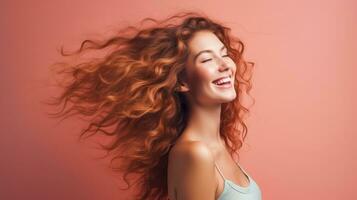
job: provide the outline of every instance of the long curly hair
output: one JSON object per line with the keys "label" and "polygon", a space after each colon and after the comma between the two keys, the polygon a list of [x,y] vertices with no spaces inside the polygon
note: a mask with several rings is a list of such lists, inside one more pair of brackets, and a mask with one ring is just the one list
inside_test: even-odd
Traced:
{"label": "long curly hair", "polygon": [[[63,79],[58,82],[62,90],[59,96],[50,98],[45,104],[52,106],[62,106],[58,112],[48,113],[49,117],[65,119],[74,115],[89,117],[88,126],[80,132],[79,139],[101,134],[111,139],[109,143],[99,145],[108,154],[113,155],[110,164],[112,170],[123,173],[123,177],[129,189],[132,185],[127,176],[131,174],[138,175],[135,184],[139,189],[136,195],[136,199],[167,199],[168,194],[167,179],[168,156],[170,150],[187,125],[188,103],[183,94],[176,90],[185,73],[185,65],[190,51],[187,43],[197,31],[206,30],[213,32],[227,48],[229,56],[233,59],[237,67],[234,87],[237,93],[237,98],[230,102],[222,104],[220,127],[220,133],[232,157],[240,149],[248,131],[243,118],[250,110],[241,103],[245,92],[248,96],[252,87],[251,80],[251,74],[255,62],[247,62],[243,57],[244,45],[241,40],[230,33],[231,29],[213,20],[201,13],[193,12],[181,12],[161,20],[157,20],[150,18],[143,19],[140,26],[127,26],[106,39],[85,39],[78,50],[66,54],[61,46],[61,56],[74,56],[82,55],[86,52],[106,53],[102,56],[77,63],[72,58],[70,62],[57,62],[53,64],[56,75],[60,75]],[[142,25],[147,21],[151,21],[155,24],[146,27]],[[121,161],[114,166],[114,160]]]}

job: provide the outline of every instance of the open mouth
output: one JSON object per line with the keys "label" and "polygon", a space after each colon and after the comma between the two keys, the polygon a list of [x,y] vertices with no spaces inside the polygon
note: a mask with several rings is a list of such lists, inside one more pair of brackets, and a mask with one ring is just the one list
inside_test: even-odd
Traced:
{"label": "open mouth", "polygon": [[230,87],[232,85],[231,82],[231,76],[226,76],[228,77],[224,77],[216,80],[212,82],[214,84],[221,87]]}

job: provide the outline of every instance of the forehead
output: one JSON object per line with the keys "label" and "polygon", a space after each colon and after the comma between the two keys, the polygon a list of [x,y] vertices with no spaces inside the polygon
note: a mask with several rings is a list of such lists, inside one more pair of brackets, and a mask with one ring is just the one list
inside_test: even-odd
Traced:
{"label": "forehead", "polygon": [[200,32],[196,32],[189,42],[188,45],[191,52],[191,56],[193,53],[193,55],[197,53],[202,50],[213,49],[219,48],[224,45],[223,44],[215,34],[210,31],[198,31]]}

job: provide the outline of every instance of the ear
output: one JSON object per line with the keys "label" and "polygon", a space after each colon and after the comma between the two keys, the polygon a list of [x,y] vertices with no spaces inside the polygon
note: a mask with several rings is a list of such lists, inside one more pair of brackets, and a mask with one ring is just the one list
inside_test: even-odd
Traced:
{"label": "ear", "polygon": [[183,92],[188,92],[190,90],[187,84],[188,83],[179,83],[179,85],[176,89],[176,91]]}
{"label": "ear", "polygon": [[185,72],[187,71],[184,70],[179,73],[177,82],[178,86],[176,86],[175,90],[179,92],[188,92],[190,90],[188,85],[187,82],[187,76]]}

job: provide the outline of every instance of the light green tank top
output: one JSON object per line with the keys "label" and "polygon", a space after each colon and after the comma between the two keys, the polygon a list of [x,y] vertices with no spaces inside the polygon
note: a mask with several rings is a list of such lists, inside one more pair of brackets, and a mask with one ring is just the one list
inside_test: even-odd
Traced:
{"label": "light green tank top", "polygon": [[219,196],[217,200],[260,200],[262,199],[261,195],[261,191],[259,187],[255,181],[240,167],[238,163],[235,162],[237,165],[244,173],[247,177],[249,181],[249,185],[245,187],[241,186],[240,186],[236,184],[230,180],[226,179],[216,164],[215,162],[215,165],[224,180],[224,187],[223,191]]}

